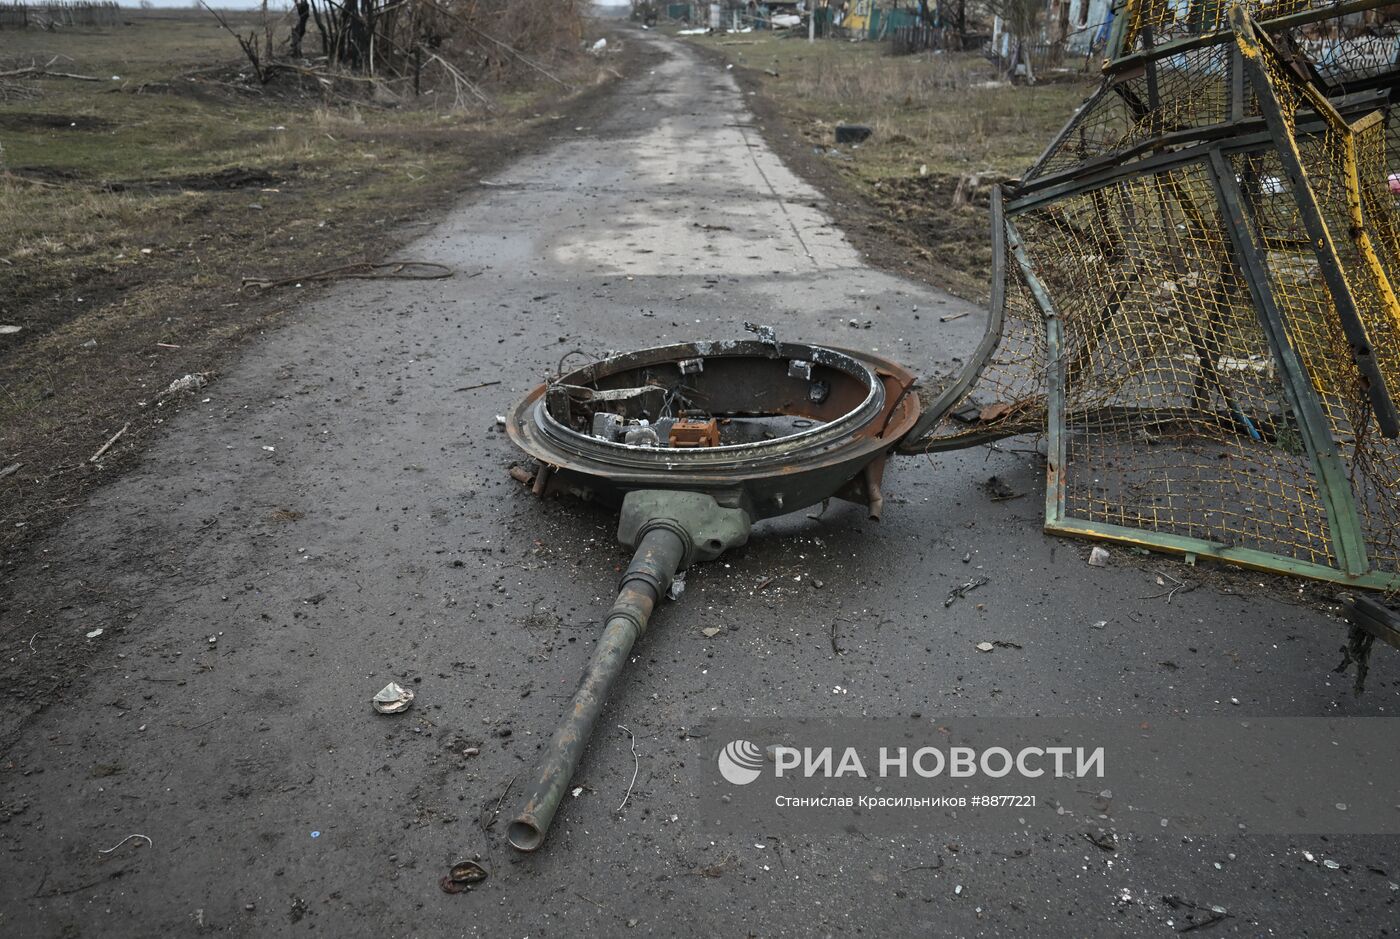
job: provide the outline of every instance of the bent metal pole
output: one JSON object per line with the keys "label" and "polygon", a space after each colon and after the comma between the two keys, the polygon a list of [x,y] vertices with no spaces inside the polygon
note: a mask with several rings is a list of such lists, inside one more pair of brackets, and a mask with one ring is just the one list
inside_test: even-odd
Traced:
{"label": "bent metal pole", "polygon": [[688,547],[681,534],[672,528],[657,526],[646,531],[621,582],[618,597],[608,615],[600,640],[585,674],[539,764],[526,804],[507,829],[507,837],[512,846],[523,851],[533,851],[541,846],[563,796],[580,761],[616,676],[620,674],[634,645],[647,628],[649,618],[659,598],[666,592],[674,575],[684,561]]}

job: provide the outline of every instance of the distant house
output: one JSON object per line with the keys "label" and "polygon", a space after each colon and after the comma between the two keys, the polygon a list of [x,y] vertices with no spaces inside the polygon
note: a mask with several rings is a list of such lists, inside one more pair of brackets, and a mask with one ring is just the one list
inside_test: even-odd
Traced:
{"label": "distant house", "polygon": [[[1112,0],[1044,0],[1044,10],[1041,20],[1040,44],[1056,48],[1075,55],[1083,55],[1102,49],[1107,39],[1113,6]],[[1012,37],[1006,32],[1005,23],[998,17],[993,20],[993,51],[1004,59],[1011,54]]]}
{"label": "distant house", "polygon": [[[833,10],[833,21],[850,36],[879,39],[899,28],[919,22],[918,0],[830,0],[826,5]],[[936,19],[938,6],[937,0],[929,0],[930,11]]]}

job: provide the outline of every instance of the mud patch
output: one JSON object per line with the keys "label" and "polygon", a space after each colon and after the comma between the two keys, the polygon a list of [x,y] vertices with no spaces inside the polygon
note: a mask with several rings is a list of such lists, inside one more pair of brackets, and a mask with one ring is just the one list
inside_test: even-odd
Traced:
{"label": "mud patch", "polygon": [[977,178],[930,174],[925,176],[887,178],[876,185],[872,197],[889,219],[883,226],[891,237],[922,256],[925,262],[941,274],[941,280],[964,296],[978,296],[987,289],[992,277],[992,248],[989,218],[991,189],[1002,180],[990,177]]}
{"label": "mud patch", "polygon": [[15,132],[29,132],[43,130],[81,130],[87,132],[110,129],[114,126],[113,122],[102,118],[83,115],[69,115],[41,112],[12,112],[0,114],[0,130]]}

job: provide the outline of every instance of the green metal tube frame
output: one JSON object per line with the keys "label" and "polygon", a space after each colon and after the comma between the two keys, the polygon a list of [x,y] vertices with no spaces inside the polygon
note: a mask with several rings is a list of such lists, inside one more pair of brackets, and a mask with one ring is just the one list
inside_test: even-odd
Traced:
{"label": "green metal tube frame", "polygon": [[1361,588],[1392,591],[1400,588],[1400,574],[1373,569],[1367,557],[1364,535],[1353,492],[1327,419],[1295,351],[1289,343],[1283,314],[1272,297],[1263,263],[1243,213],[1243,198],[1224,152],[1231,145],[1226,141],[1203,154],[1195,151],[1178,165],[1203,164],[1230,232],[1231,245],[1240,268],[1250,271],[1252,298],[1273,354],[1280,365],[1283,392],[1296,417],[1305,448],[1320,489],[1338,567],[1314,563],[1256,549],[1233,546],[1209,540],[1074,518],[1066,514],[1067,424],[1063,325],[1049,293],[1037,275],[1013,218],[1035,204],[1009,207],[1004,221],[1006,244],[1044,318],[1047,358],[1047,480],[1044,530],[1057,534],[1103,540],[1195,558],[1212,558],[1253,569],[1310,578]]}

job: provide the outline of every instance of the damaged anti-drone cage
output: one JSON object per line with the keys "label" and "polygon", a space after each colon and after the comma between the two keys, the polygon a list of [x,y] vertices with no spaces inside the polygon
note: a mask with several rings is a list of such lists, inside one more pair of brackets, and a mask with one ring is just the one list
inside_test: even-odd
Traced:
{"label": "damaged anti-drone cage", "polygon": [[1029,171],[992,199],[996,270],[991,323],[973,368],[944,395],[948,415],[921,448],[952,449],[985,439],[1047,431],[1046,530],[1104,539],[1369,588],[1400,589],[1400,452],[1396,398],[1400,393],[1400,226],[1395,193],[1400,183],[1400,117],[1391,98],[1400,83],[1400,33],[1376,3],[1297,2],[1226,4],[1129,0],[1116,22],[1105,80]]}

